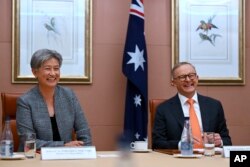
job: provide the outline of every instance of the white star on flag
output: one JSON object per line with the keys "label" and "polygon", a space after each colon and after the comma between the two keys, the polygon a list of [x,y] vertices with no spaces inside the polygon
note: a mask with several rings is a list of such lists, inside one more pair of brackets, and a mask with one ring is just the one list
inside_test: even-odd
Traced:
{"label": "white star on flag", "polygon": [[138,132],[135,134],[136,139],[139,139],[140,135]]}
{"label": "white star on flag", "polygon": [[142,100],[141,99],[141,95],[135,95],[134,99],[134,103],[136,106],[137,108],[137,105],[141,106],[141,102]]}
{"label": "white star on flag", "polygon": [[144,54],[144,50],[140,51],[137,45],[136,44],[135,52],[127,52],[128,54],[131,58],[127,63],[127,64],[131,64],[134,63],[134,71],[136,71],[139,67],[140,65],[141,67],[144,72],[144,67],[143,63],[146,62],[143,56]]}

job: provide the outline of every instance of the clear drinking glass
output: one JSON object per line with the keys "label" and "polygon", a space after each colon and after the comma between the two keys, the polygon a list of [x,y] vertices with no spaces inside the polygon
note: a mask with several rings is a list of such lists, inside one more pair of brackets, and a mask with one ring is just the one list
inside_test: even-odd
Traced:
{"label": "clear drinking glass", "polygon": [[207,156],[211,156],[215,155],[215,147],[214,136],[214,132],[204,132],[204,155]]}
{"label": "clear drinking glass", "polygon": [[28,158],[35,158],[36,152],[36,134],[34,133],[27,133],[25,134],[24,135],[24,153],[27,159]]}

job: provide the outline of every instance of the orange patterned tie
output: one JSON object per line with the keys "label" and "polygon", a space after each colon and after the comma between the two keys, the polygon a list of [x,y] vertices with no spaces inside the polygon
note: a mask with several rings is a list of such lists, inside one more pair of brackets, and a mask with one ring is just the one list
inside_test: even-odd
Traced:
{"label": "orange patterned tie", "polygon": [[200,141],[200,143],[195,143],[193,146],[193,148],[203,148],[203,143],[202,139],[201,130],[200,128],[198,119],[194,109],[194,100],[192,99],[188,99],[187,102],[188,102],[190,106],[189,111],[190,120],[192,131],[192,133],[193,137]]}

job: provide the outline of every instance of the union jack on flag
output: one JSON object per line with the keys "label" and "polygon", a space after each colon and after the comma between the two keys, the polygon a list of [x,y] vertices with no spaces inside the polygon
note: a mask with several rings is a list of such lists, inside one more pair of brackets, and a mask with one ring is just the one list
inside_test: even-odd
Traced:
{"label": "union jack on flag", "polygon": [[147,68],[147,53],[144,32],[144,11],[143,0],[132,0],[130,8],[130,13],[125,46],[123,57],[123,65],[122,69],[123,73],[127,78],[126,98],[125,105],[124,130],[124,135],[131,138],[131,141],[138,141],[147,140],[147,134],[148,112],[148,99]]}

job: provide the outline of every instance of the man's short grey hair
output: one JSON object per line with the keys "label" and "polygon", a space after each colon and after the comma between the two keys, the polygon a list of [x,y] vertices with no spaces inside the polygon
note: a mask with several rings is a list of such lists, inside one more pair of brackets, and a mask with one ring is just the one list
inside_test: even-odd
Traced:
{"label": "man's short grey hair", "polygon": [[183,65],[189,65],[193,67],[196,72],[195,66],[188,62],[180,62],[176,64],[175,63],[174,67],[173,67],[171,72],[172,78],[174,78],[174,74],[176,69]]}
{"label": "man's short grey hair", "polygon": [[54,50],[46,49],[42,49],[38,50],[34,53],[33,53],[30,63],[31,68],[34,69],[39,69],[45,61],[50,60],[48,59],[54,58],[59,61],[59,66],[61,67],[63,59],[62,58],[61,54]]}

